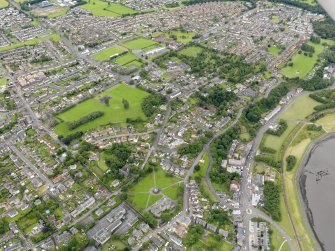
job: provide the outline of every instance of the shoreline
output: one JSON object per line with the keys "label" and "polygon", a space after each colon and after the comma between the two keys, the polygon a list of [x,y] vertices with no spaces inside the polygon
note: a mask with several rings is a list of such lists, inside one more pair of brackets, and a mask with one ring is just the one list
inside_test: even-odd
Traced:
{"label": "shoreline", "polygon": [[314,224],[313,213],[309,206],[309,205],[306,193],[306,176],[304,172],[306,165],[308,164],[313,153],[319,146],[321,144],[324,142],[335,138],[335,133],[328,133],[311,142],[304,153],[300,162],[297,173],[296,178],[296,185],[298,192],[298,196],[301,204],[304,210],[303,210],[305,220],[307,219],[309,231],[312,232],[320,250],[325,251],[324,245],[317,234],[314,228]]}

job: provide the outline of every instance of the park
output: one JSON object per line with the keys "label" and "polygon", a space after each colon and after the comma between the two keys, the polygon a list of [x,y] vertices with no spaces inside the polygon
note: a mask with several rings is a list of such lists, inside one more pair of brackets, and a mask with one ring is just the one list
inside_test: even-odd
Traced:
{"label": "park", "polygon": [[88,0],[87,3],[79,7],[88,10],[95,16],[99,16],[116,17],[124,15],[130,15],[138,13],[137,11],[117,3],[106,2],[101,0]]}
{"label": "park", "polygon": [[[56,119],[60,122],[54,129],[57,134],[65,136],[80,131],[88,131],[92,129],[96,129],[100,126],[110,124],[117,124],[121,126],[126,125],[127,118],[134,119],[139,118],[143,120],[147,120],[142,110],[141,106],[143,99],[149,95],[147,92],[124,84],[118,84],[118,85],[107,90],[89,99],[84,101],[65,111],[57,115]],[[95,111],[102,111],[104,114],[100,117],[82,125],[71,131],[68,126],[71,122],[75,121]],[[125,109],[122,103],[123,98],[129,101],[129,108]],[[103,97],[109,97],[109,103],[102,102]]]}

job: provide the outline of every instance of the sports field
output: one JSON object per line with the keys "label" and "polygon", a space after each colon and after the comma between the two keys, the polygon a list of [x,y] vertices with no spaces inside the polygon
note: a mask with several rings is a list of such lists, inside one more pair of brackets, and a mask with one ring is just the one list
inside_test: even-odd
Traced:
{"label": "sports field", "polygon": [[[134,64],[136,67],[137,65],[141,66],[141,64],[138,57],[132,53],[129,52],[125,54],[115,58],[114,61],[116,63],[122,66],[129,66]],[[135,63],[137,62],[138,64]]]}
{"label": "sports field", "polygon": [[122,44],[124,46],[128,48],[128,49],[135,50],[142,50],[148,48],[153,49],[159,45],[158,43],[152,40],[140,37],[133,40],[128,41]]}
{"label": "sports field", "polygon": [[204,50],[200,47],[194,46],[190,46],[186,48],[181,50],[180,52],[179,50],[179,54],[191,57],[195,57],[203,51]]}
{"label": "sports field", "polygon": [[9,4],[6,0],[0,0],[0,9],[7,7]]}
{"label": "sports field", "polygon": [[80,8],[83,8],[88,10],[95,16],[108,16],[115,17],[123,15],[129,15],[138,13],[137,11],[120,4],[116,3],[107,2],[100,0],[88,0],[86,4],[80,6]]}
{"label": "sports field", "polygon": [[109,59],[113,56],[117,55],[127,50],[123,47],[119,46],[114,46],[107,49],[101,51],[92,55],[92,56],[94,59],[104,61]]}
{"label": "sports field", "polygon": [[[177,191],[180,184],[181,179],[178,177],[169,175],[164,171],[158,167],[157,171],[151,173],[144,178],[139,181],[136,185],[132,187],[128,193],[130,200],[136,209],[142,210],[147,208],[153,205],[157,201],[164,195],[169,197],[174,200],[178,199],[177,198]],[[161,191],[161,193],[157,195],[152,194],[151,191],[154,187],[154,178],[156,181],[156,185]]]}
{"label": "sports field", "polygon": [[[94,128],[111,123],[115,123],[123,125],[125,124],[127,118],[135,119],[140,118],[144,120],[146,119],[141,107],[142,100],[149,95],[147,92],[124,84],[120,84],[103,92],[94,97],[87,100],[64,112],[56,116],[61,122],[54,129],[57,134],[65,136],[78,131],[87,131]],[[79,119],[95,111],[100,111],[105,112],[103,116],[82,125],[75,129],[70,131],[68,127],[68,123]],[[110,97],[109,105],[104,104],[100,99],[106,97]],[[125,109],[122,102],[123,98],[129,102],[129,109]]]}

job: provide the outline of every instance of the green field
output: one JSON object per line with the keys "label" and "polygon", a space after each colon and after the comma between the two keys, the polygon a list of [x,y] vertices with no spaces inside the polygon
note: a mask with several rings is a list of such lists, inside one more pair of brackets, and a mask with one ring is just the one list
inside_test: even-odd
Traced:
{"label": "green field", "polygon": [[0,0],[0,9],[5,8],[10,4],[5,0]]}
{"label": "green field", "polygon": [[[97,127],[111,123],[118,123],[122,125],[126,124],[126,119],[129,118],[135,119],[139,117],[144,120],[146,119],[141,107],[142,100],[149,95],[148,93],[139,89],[124,84],[120,84],[105,91],[94,97],[89,99],[62,113],[57,116],[60,122],[54,129],[57,134],[65,136],[78,131],[87,131],[91,129],[96,129]],[[92,121],[82,125],[75,129],[70,131],[68,127],[68,122],[72,122],[95,111],[103,111],[104,115]],[[99,101],[100,99],[107,96],[111,98],[108,106]],[[123,107],[122,100],[125,99],[129,101],[129,109],[127,110]]]}
{"label": "green field", "polygon": [[204,50],[200,47],[194,46],[190,46],[186,48],[181,50],[182,51],[179,51],[180,54],[191,57],[195,57],[203,51]]}
{"label": "green field", "polygon": [[7,84],[8,80],[6,77],[2,77],[1,79],[0,77],[0,87],[1,87]]}
{"label": "green field", "polygon": [[138,13],[137,11],[120,4],[102,1],[100,0],[88,0],[86,4],[80,6],[80,8],[83,8],[88,10],[95,16],[108,16],[115,17],[123,15],[130,15]]}
{"label": "green field", "polygon": [[285,238],[282,236],[278,230],[270,225],[269,229],[270,228],[272,232],[270,239],[271,248],[272,247],[274,248],[270,250],[278,250],[280,249],[282,251],[291,251],[287,243],[286,241],[285,243]]}
{"label": "green field", "polygon": [[130,66],[132,65],[137,66],[141,66],[142,64],[137,56],[132,53],[129,52],[125,54],[115,58],[113,61],[118,64],[122,66]]}
{"label": "green field", "polygon": [[129,48],[127,49],[136,50],[142,50],[148,48],[153,49],[159,45],[158,43],[152,40],[140,37],[133,40],[128,41],[122,44],[123,46]]}
{"label": "green field", "polygon": [[60,36],[56,34],[52,34],[52,35],[40,38],[36,38],[23,42],[16,43],[8,46],[2,47],[0,47],[0,52],[3,51],[9,50],[21,47],[28,45],[34,45],[46,40],[51,39],[57,42],[61,41],[61,40]]}
{"label": "green field", "polygon": [[298,2],[305,3],[313,6],[317,4],[315,0],[295,0]]}
{"label": "green field", "polygon": [[[142,179],[135,185],[132,187],[128,193],[129,194],[129,198],[135,208],[141,210],[145,209],[151,206],[163,196],[163,194],[169,197],[174,200],[178,199],[177,198],[177,193],[179,182],[182,180],[178,177],[169,175],[160,168],[156,171],[151,173]],[[157,187],[161,190],[160,194],[156,195],[149,193],[154,186],[154,175],[156,182]]]}
{"label": "green field", "polygon": [[273,55],[279,55],[282,51],[283,50],[275,45],[274,45],[270,47],[268,47],[268,52],[272,54]]}
{"label": "green field", "polygon": [[195,32],[187,32],[179,30],[173,30],[165,33],[168,38],[176,40],[178,42],[186,44],[187,43],[191,42],[196,34]]}
{"label": "green field", "polygon": [[229,251],[233,249],[235,247],[234,246],[226,242],[224,242],[222,238],[216,238],[218,237],[213,234],[210,234],[209,236],[201,238],[200,240],[190,247],[187,247],[187,250],[201,251],[206,250],[225,251]]}
{"label": "green field", "polygon": [[315,106],[321,104],[314,100],[309,97],[308,94],[305,94],[300,97],[281,115],[279,119],[282,119],[286,121],[288,125],[288,127],[284,133],[280,137],[268,134],[264,134],[263,142],[265,146],[274,149],[278,152],[287,137],[292,131],[300,120],[303,120],[314,111]]}
{"label": "green field", "polygon": [[329,40],[321,40],[320,44],[316,44],[309,42],[308,44],[314,47],[315,51],[312,57],[306,56],[305,57],[304,53],[299,54],[295,54],[291,60],[293,64],[293,66],[287,66],[282,69],[282,74],[287,77],[292,78],[298,77],[300,78],[304,78],[308,73],[312,71],[312,70],[316,64],[320,54],[324,51],[325,47],[321,44],[326,43],[333,46],[334,42]]}
{"label": "green field", "polygon": [[94,59],[104,61],[110,59],[110,57],[115,56],[125,51],[126,51],[126,49],[120,46],[114,46],[107,49],[101,51],[92,55],[92,56]]}
{"label": "green field", "polygon": [[70,9],[67,7],[63,7],[65,8],[60,8],[57,12],[50,14],[46,17],[50,18],[54,18],[65,15],[68,11]]}

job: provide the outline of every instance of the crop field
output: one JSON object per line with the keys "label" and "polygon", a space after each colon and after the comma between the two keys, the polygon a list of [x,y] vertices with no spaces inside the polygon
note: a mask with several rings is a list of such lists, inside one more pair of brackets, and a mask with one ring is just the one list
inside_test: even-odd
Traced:
{"label": "crop field", "polygon": [[123,15],[129,15],[138,13],[137,11],[127,7],[120,4],[102,1],[103,0],[88,0],[87,3],[79,7],[89,10],[94,16],[108,16],[115,17]]}
{"label": "crop field", "polygon": [[188,47],[178,52],[182,55],[183,55],[191,57],[195,57],[203,51],[204,50],[200,47],[195,46],[191,46],[189,47]]}
{"label": "crop field", "polygon": [[324,51],[325,47],[321,44],[326,43],[333,45],[334,43],[333,41],[325,40],[321,40],[320,44],[316,44],[309,42],[308,44],[314,47],[315,51],[312,57],[306,56],[305,57],[304,53],[294,55],[292,59],[293,66],[287,66],[282,69],[282,74],[287,77],[292,78],[296,77],[303,78],[310,72],[311,72],[314,67],[316,64],[320,54]]}
{"label": "crop field", "polygon": [[110,57],[117,55],[125,51],[126,51],[126,49],[120,46],[114,46],[107,49],[101,51],[92,55],[92,56],[94,59],[104,61],[110,59]]}
{"label": "crop field", "polygon": [[[164,195],[169,197],[174,200],[178,199],[177,198],[177,194],[179,183],[182,180],[178,177],[169,175],[160,168],[156,171],[151,173],[144,178],[139,181],[136,185],[132,187],[128,194],[130,200],[135,207],[136,208],[142,210],[147,208],[153,205],[157,201]],[[152,194],[150,192],[154,186],[154,177],[155,177],[157,188],[161,189],[161,193],[157,195]]]}
{"label": "crop field", "polygon": [[0,0],[0,9],[7,7],[9,4],[6,0]]}
{"label": "crop field", "polygon": [[152,40],[144,38],[136,38],[136,39],[128,41],[122,44],[124,46],[128,48],[128,49],[135,50],[142,50],[146,48],[150,47],[150,49],[154,49],[155,47],[159,45],[158,43]]}
{"label": "crop field", "polygon": [[[94,97],[89,99],[62,113],[56,116],[60,122],[54,129],[57,134],[65,136],[78,131],[87,131],[94,128],[111,123],[121,124],[125,124],[127,118],[135,119],[137,118],[146,119],[141,107],[141,104],[144,98],[149,95],[147,92],[124,84],[120,84],[105,91]],[[73,130],[69,130],[68,124],[85,116],[96,111],[100,111],[105,112],[103,116],[84,124]],[[100,99],[106,97],[110,97],[109,105],[104,104]],[[129,103],[129,109],[125,109],[122,102],[125,98]]]}

